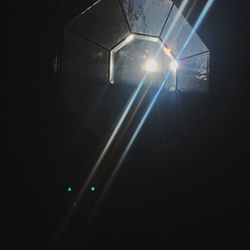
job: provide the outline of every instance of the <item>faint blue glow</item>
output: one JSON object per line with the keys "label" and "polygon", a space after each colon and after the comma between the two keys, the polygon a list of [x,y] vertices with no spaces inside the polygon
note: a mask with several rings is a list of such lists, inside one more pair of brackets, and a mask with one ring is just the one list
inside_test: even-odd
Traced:
{"label": "faint blue glow", "polygon": [[67,190],[69,192],[73,191],[72,190],[72,187],[68,187]]}
{"label": "faint blue glow", "polygon": [[176,57],[179,58],[180,58],[182,54],[188,45],[191,40],[193,36],[197,31],[207,14],[215,0],[208,0],[206,4],[198,18],[195,24],[192,29],[192,30],[184,44],[178,56]]}
{"label": "faint blue glow", "polygon": [[97,189],[93,186],[91,188],[92,193],[93,192]]}

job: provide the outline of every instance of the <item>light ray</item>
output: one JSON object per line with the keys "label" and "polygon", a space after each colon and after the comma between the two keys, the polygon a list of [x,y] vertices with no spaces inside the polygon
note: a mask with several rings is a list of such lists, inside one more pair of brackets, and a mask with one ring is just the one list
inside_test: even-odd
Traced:
{"label": "light ray", "polygon": [[168,73],[162,83],[157,92],[150,103],[140,122],[132,136],[122,155],[113,172],[107,183],[103,192],[102,197],[103,197],[108,190],[119,169],[123,162],[126,156],[134,142],[140,131],[147,118],[155,103],[162,90],[166,84],[171,74],[169,73]]}
{"label": "light ray", "polygon": [[[163,40],[162,38],[162,43],[165,44],[167,40],[173,31],[175,27],[178,20],[181,16],[189,1],[190,0],[183,0],[181,4],[179,9],[178,10],[177,14],[174,18],[174,19],[170,25],[170,26],[166,34],[165,33]],[[161,49],[160,47],[156,53],[155,58],[157,58],[161,50]],[[163,29],[165,28],[164,26]]]}
{"label": "light ray", "polygon": [[181,16],[189,1],[190,0],[183,0],[181,4],[179,9],[178,10],[176,15],[168,30],[163,39],[163,43],[165,43],[168,37],[170,36],[174,29],[178,20]]}
{"label": "light ray", "polygon": [[[119,131],[133,104],[146,78],[145,75],[140,83],[127,104],[125,109],[120,118],[103,150],[97,160],[92,170],[87,179],[83,188],[75,200],[74,204],[78,204],[84,193],[88,187],[92,179],[96,172],[99,168],[111,146]],[[104,189],[104,194],[105,194],[117,173],[124,160],[132,146],[140,131],[144,124],[156,101],[162,90],[169,79],[170,73],[168,73],[157,92],[153,98],[134,132],[119,160],[115,168]],[[179,58],[191,40],[193,36],[201,24],[215,0],[208,0],[208,1],[201,13],[194,26],[188,38],[185,42],[178,57]],[[170,26],[170,27],[163,39],[163,43],[164,43],[173,30],[176,24],[187,4],[190,0],[183,0],[178,12]],[[59,234],[62,230],[70,218],[74,210],[74,206],[67,215],[64,221],[62,226],[57,233]],[[156,57],[160,52],[161,48],[160,47]]]}
{"label": "light ray", "polygon": [[[126,156],[128,152],[135,140],[144,123],[153,107],[159,95],[166,84],[171,74],[169,73],[168,73],[160,87],[155,95],[153,99],[150,103],[140,122],[135,131],[121,157],[117,165],[118,169],[122,163]],[[116,169],[115,171],[117,171]]]}
{"label": "light ray", "polygon": [[[167,81],[170,75],[171,74],[168,74],[158,90],[150,104],[147,109],[140,122],[130,140],[121,157],[108,182],[104,192],[108,192],[107,191],[113,180],[124,160],[134,142],[142,127],[149,114],[153,107],[156,101]],[[208,1],[201,13],[195,25],[193,30],[194,30],[187,39],[184,44],[181,50],[183,52],[185,48],[190,41],[192,36],[197,29],[201,24],[204,19],[204,18],[211,7],[214,1],[215,0],[208,0]],[[185,7],[188,1],[183,1],[182,6],[182,8],[180,12],[181,13]],[[174,27],[175,22],[177,21],[174,21],[171,26]]]}
{"label": "light ray", "polygon": [[124,111],[121,116],[110,137],[103,150],[97,160],[85,183],[75,199],[72,206],[69,211],[66,215],[62,223],[62,224],[56,233],[50,245],[49,249],[53,249],[55,245],[58,238],[63,231],[65,227],[68,223],[71,217],[75,210],[78,206],[80,201],[88,188],[92,179],[96,172],[99,168],[108,151],[120,129],[134,102],[138,94],[146,79],[147,75],[145,75],[138,86],[129,100]]}
{"label": "light ray", "polygon": [[103,160],[111,145],[123,123],[126,117],[129,112],[131,107],[139,92],[146,78],[146,76],[144,76],[144,77],[138,86],[136,90],[133,94],[128,103],[118,122],[111,135],[109,138],[109,139],[95,164],[86,182],[85,186],[88,186],[95,173],[99,167]]}
{"label": "light ray", "polygon": [[193,27],[191,32],[188,37],[179,54],[177,57],[179,59],[186,48],[190,42],[193,36],[197,31],[207,14],[213,4],[215,0],[208,0],[202,11],[197,20],[194,26]]}

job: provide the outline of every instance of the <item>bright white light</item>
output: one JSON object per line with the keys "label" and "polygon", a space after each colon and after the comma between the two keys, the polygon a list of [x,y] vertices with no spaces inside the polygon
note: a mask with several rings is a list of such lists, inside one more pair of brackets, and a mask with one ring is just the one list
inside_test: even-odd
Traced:
{"label": "bright white light", "polygon": [[167,48],[163,45],[161,46],[163,46],[163,50],[168,57],[173,58],[172,54],[171,53],[171,49]]}
{"label": "bright white light", "polygon": [[177,70],[178,66],[178,62],[176,60],[172,60],[174,61],[170,62],[170,69],[175,72]]}
{"label": "bright white light", "polygon": [[134,35],[132,34],[130,35],[126,38],[126,42],[128,43],[132,41],[134,39]]}
{"label": "bright white light", "polygon": [[157,69],[157,65],[156,61],[151,59],[152,60],[147,61],[147,63],[145,65],[145,70],[148,72],[155,72]]}

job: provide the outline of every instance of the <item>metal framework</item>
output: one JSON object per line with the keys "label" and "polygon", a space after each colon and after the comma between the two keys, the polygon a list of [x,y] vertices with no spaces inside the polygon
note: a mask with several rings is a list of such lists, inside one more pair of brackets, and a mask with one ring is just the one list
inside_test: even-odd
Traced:
{"label": "metal framework", "polygon": [[[110,53],[109,60],[109,82],[112,84],[114,84],[114,59],[115,53],[116,53],[125,46],[132,42],[135,39],[153,42],[159,44],[161,50],[165,53],[167,57],[169,57],[171,61],[176,61],[176,59],[172,53],[171,54],[171,49],[170,49],[164,44],[160,38],[147,35],[146,35],[135,33],[132,32],[132,33],[112,48],[109,52]],[[174,78],[176,78],[176,73],[174,70]]]}
{"label": "metal framework", "polygon": [[[166,56],[170,59],[170,63],[175,62],[178,66],[178,64],[187,59],[207,53],[208,54],[207,63],[207,77],[209,77],[209,52],[208,50],[200,52],[194,53],[185,57],[180,58],[175,52],[169,43],[166,43],[165,38],[162,38],[162,35],[165,28],[175,5],[172,1],[169,11],[164,20],[164,22],[160,30],[159,34],[155,35],[146,34],[133,31],[127,15],[121,0],[116,0],[118,4],[127,26],[129,34],[122,38],[122,40],[118,41],[113,47],[109,48],[101,44],[93,38],[90,38],[81,32],[76,31],[69,25],[66,26],[66,29],[76,34],[99,47],[107,51],[109,56],[108,63],[108,81],[112,86],[115,82],[115,74],[114,70],[115,66],[115,54],[125,46],[126,46],[134,40],[136,39],[156,43],[159,45],[159,51],[163,51]],[[172,69],[172,72],[174,84],[170,87],[169,91],[175,91],[177,88],[177,78],[179,73],[177,69]],[[96,2],[79,15],[82,15],[89,11],[93,7],[105,1],[101,0],[97,0]],[[77,16],[74,20],[78,18]]]}

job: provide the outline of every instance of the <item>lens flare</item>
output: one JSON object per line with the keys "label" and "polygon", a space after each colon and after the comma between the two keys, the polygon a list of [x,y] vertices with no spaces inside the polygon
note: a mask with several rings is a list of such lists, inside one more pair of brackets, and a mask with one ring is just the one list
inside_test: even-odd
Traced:
{"label": "lens flare", "polygon": [[170,64],[170,69],[175,72],[176,72],[176,71],[178,67],[178,62],[175,60],[173,60]]}
{"label": "lens flare", "polygon": [[147,61],[147,63],[145,65],[145,70],[148,72],[153,72],[157,71],[158,66],[157,65],[156,61],[151,59],[152,60]]}

